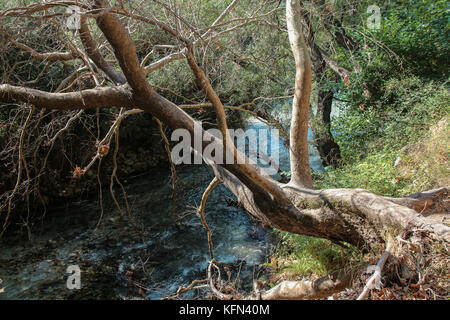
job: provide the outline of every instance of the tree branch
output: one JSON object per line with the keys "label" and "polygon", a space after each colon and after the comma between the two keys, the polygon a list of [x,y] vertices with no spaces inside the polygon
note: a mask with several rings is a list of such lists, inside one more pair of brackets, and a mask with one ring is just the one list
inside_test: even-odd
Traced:
{"label": "tree branch", "polygon": [[315,280],[287,281],[283,281],[271,289],[261,293],[261,300],[294,300],[317,299],[325,298],[336,292],[338,292],[350,286],[352,278],[350,274],[351,273],[336,272],[332,275],[323,277]]}
{"label": "tree branch", "polygon": [[62,93],[51,93],[39,90],[4,84],[0,86],[0,101],[5,103],[20,102],[27,102],[36,106],[49,109],[68,110],[86,109],[117,106],[132,107],[134,104],[131,98],[130,93],[126,86],[110,87],[104,87],[93,89],[88,89],[76,92]]}
{"label": "tree branch", "polygon": [[146,77],[140,66],[136,52],[136,47],[129,34],[116,15],[110,12],[105,1],[101,0],[95,0],[95,6],[99,9],[104,9],[97,18],[97,24],[107,39],[114,49],[114,53],[127,80],[132,89],[134,94],[142,95],[151,94],[153,91],[146,79]]}

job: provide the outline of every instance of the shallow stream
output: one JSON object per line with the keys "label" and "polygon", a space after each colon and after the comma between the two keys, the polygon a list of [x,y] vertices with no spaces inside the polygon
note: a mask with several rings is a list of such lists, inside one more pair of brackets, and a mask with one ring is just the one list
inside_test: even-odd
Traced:
{"label": "shallow stream", "polygon": [[[185,165],[177,168],[178,179],[175,202],[172,198],[171,175],[169,170],[154,170],[144,175],[124,181],[134,223],[130,225],[128,215],[122,223],[119,213],[108,196],[108,187],[104,188],[104,200],[102,217],[97,195],[63,207],[53,208],[47,212],[44,223],[33,228],[31,244],[26,241],[23,234],[10,234],[2,239],[0,245],[0,289],[4,289],[0,299],[160,299],[175,293],[180,286],[187,286],[193,279],[205,279],[207,263],[210,259],[206,233],[195,210],[199,203],[203,192],[213,177],[211,170],[205,165]],[[233,278],[238,274],[241,288],[250,287],[253,278],[257,277],[273,243],[270,231],[248,217],[244,210],[235,205],[235,197],[220,184],[209,196],[205,212],[207,221],[213,233],[215,259],[229,263],[234,272]],[[68,265],[78,265],[81,271],[81,289],[68,290],[66,273]],[[280,170],[287,172],[289,156],[281,140],[279,145],[280,161]],[[314,170],[321,170],[320,160],[315,149],[310,147],[310,161]],[[190,291],[180,298],[205,298],[204,292]],[[264,125],[254,122],[247,128],[264,129]],[[96,227],[101,215],[101,223]]]}

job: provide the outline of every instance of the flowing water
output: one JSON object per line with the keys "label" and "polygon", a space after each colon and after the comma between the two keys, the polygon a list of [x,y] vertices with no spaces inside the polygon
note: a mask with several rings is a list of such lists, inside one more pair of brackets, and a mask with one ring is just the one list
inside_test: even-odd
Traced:
{"label": "flowing water", "polygon": [[[203,192],[213,177],[211,170],[204,165],[185,165],[177,168],[178,180],[175,200],[172,199],[171,175],[169,170],[156,170],[124,182],[135,226],[120,221],[118,212],[108,196],[109,191],[105,186],[103,212],[98,229],[96,227],[101,215],[98,197],[82,200],[47,212],[44,223],[34,226],[31,244],[24,240],[23,234],[10,234],[0,242],[0,292],[0,299],[160,299],[176,292],[179,286],[187,286],[193,279],[204,279],[207,266],[210,259],[206,233],[194,208],[198,206]],[[271,235],[262,225],[250,219],[243,209],[235,206],[235,197],[220,184],[209,196],[205,212],[207,221],[213,233],[214,254],[216,260],[229,263],[234,279],[239,275],[239,283],[243,289],[251,285],[251,280],[256,276],[270,251]],[[70,265],[78,265],[81,271],[81,290],[68,290],[66,269]],[[278,145],[280,157],[280,170],[289,171],[289,154],[282,142]],[[310,159],[313,170],[321,170],[320,160],[315,149],[310,147]],[[201,292],[191,291],[180,297],[184,298],[205,297]],[[260,123],[252,122],[248,128],[260,130],[266,127]],[[129,220],[127,212],[125,220]]]}

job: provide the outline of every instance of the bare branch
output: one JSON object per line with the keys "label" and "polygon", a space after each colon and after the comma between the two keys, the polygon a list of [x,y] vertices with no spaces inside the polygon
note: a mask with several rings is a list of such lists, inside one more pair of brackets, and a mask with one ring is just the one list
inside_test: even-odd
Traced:
{"label": "bare branch", "polygon": [[[201,42],[206,43],[219,37],[227,33],[229,33],[237,29],[264,17],[274,12],[279,9],[273,10],[263,15],[259,16],[253,16],[249,18],[244,18],[232,20],[223,24],[220,24],[229,12],[231,12],[236,5],[238,4],[239,0],[233,0],[224,10],[219,16],[206,30],[203,34],[202,34],[194,41],[190,44],[194,47],[198,46]],[[179,51],[172,53],[165,57],[157,61],[150,64],[144,69],[146,74],[148,74],[154,71],[163,67],[171,62],[185,58],[188,53],[187,46]],[[243,22],[235,26],[229,28],[220,32],[216,32],[215,34],[211,34],[217,27],[225,25],[235,21],[243,21]]]}
{"label": "bare branch", "polygon": [[187,58],[189,65],[194,73],[196,77],[205,91],[208,98],[211,102],[216,112],[217,119],[219,128],[222,134],[223,139],[225,148],[230,147],[230,151],[234,151],[233,144],[228,142],[232,140],[228,132],[228,127],[224,107],[220,99],[213,88],[207,76],[203,70],[199,67],[195,60],[194,53],[194,48],[191,44],[188,49],[188,53]]}
{"label": "bare branch", "polygon": [[312,181],[309,163],[308,146],[307,139],[312,75],[310,58],[303,34],[301,20],[302,18],[300,4],[300,0],[288,0],[286,4],[286,16],[289,38],[296,65],[295,92],[293,103],[290,137],[291,184],[300,185],[308,187],[312,187]]}
{"label": "bare branch", "polygon": [[173,36],[184,43],[188,43],[188,40],[175,30],[174,30],[168,26],[164,23],[160,21],[155,18],[150,18],[139,15],[133,14],[128,11],[124,9],[120,9],[122,10],[111,10],[111,11],[116,13],[125,15],[125,16],[147,23],[156,26],[172,35]]}
{"label": "bare branch", "polygon": [[10,39],[9,42],[14,46],[30,54],[33,58],[37,60],[48,61],[65,61],[72,60],[76,58],[71,52],[50,52],[40,53],[29,47],[14,40]]}
{"label": "bare branch", "polygon": [[[9,220],[12,207],[12,201],[17,192],[21,182],[22,173],[24,164],[23,148],[25,133],[28,126],[35,111],[35,106],[31,107],[24,125],[21,131],[19,143],[19,148],[17,176],[16,183],[14,188],[10,195],[9,195],[5,204],[5,206],[7,202],[7,214],[4,221],[2,232],[0,232],[0,237],[2,236],[6,229]],[[0,212],[2,211],[3,207],[4,206],[0,207]]]}
{"label": "bare branch", "polygon": [[339,66],[337,62],[330,57],[324,50],[318,47],[317,47],[321,54],[321,55],[330,68],[334,71],[343,79],[348,78],[350,75],[350,71],[344,68]]}
{"label": "bare branch", "polygon": [[67,7],[76,5],[84,8],[88,8],[84,5],[79,3],[79,1],[50,1],[47,3],[35,3],[25,7],[21,7],[4,10],[0,15],[5,17],[22,16],[28,16],[34,13],[41,11],[47,10],[51,8],[60,6]]}
{"label": "bare branch", "polygon": [[206,221],[204,213],[205,208],[207,199],[209,195],[212,191],[219,183],[220,182],[218,178],[214,176],[214,179],[213,179],[205,190],[202,196],[200,206],[197,211],[201,219],[203,225],[207,232],[209,248],[210,255],[211,259],[214,259],[213,249],[212,238],[212,233]]}
{"label": "bare branch", "polygon": [[316,299],[325,298],[336,292],[343,290],[351,284],[351,275],[343,272],[337,272],[333,275],[327,276],[314,280],[287,281],[283,281],[271,289],[261,293],[261,300],[293,300]]}
{"label": "bare branch", "polygon": [[363,290],[359,296],[358,296],[357,300],[361,300],[365,299],[365,298],[371,289],[377,286],[377,283],[381,277],[381,273],[386,261],[390,254],[390,250],[392,245],[392,242],[388,242],[386,248],[384,252],[380,258],[376,266],[374,266],[374,272],[367,282]]}

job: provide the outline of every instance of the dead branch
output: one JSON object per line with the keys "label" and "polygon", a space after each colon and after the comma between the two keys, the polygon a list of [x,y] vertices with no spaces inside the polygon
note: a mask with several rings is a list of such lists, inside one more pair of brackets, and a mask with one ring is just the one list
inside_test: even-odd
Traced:
{"label": "dead branch", "polygon": [[[19,143],[19,148],[17,176],[16,183],[12,192],[8,197],[6,202],[8,207],[7,210],[7,214],[5,218],[2,231],[0,234],[0,239],[5,231],[10,217],[12,206],[12,201],[17,192],[18,189],[21,183],[22,171],[24,163],[23,147],[26,130],[30,122],[35,110],[35,106],[31,106],[30,110],[24,125],[21,131]],[[0,212],[3,210],[4,206],[0,207]]]}
{"label": "dead branch", "polygon": [[212,234],[211,230],[208,225],[205,218],[204,212],[206,204],[207,199],[209,195],[212,191],[218,184],[220,182],[217,177],[213,177],[215,178],[213,179],[205,190],[202,196],[200,206],[197,211],[201,219],[203,225],[207,232],[208,239],[209,251],[211,259],[214,259],[213,251]]}
{"label": "dead branch", "polygon": [[110,65],[105,61],[93,40],[86,22],[86,16],[82,15],[80,18],[80,38],[85,48],[87,54],[92,60],[98,68],[102,70],[107,76],[112,81],[116,84],[122,84],[126,83],[126,79],[124,75],[120,72],[116,70]]}
{"label": "dead branch", "polygon": [[201,289],[208,288],[208,284],[203,284],[208,282],[208,279],[205,279],[201,280],[195,280],[190,283],[187,287],[180,286],[175,294],[167,297],[163,298],[163,300],[175,299],[179,297],[182,294],[192,290],[196,290]]}
{"label": "dead branch", "polygon": [[373,275],[369,278],[363,290],[359,296],[358,296],[357,300],[361,300],[365,299],[365,298],[371,289],[380,287],[381,279],[381,273],[386,262],[386,261],[390,254],[390,250],[392,246],[392,242],[388,242],[385,250],[378,262],[376,266],[369,266],[367,270],[370,271],[374,271]]}
{"label": "dead branch", "polygon": [[162,137],[164,142],[166,153],[167,151],[168,159],[170,164],[172,177],[172,199],[175,199],[176,182],[177,178],[176,170],[175,165],[172,160],[172,153],[170,147],[169,141],[163,130],[163,125],[160,120],[154,117],[153,118],[157,123],[161,137]]}
{"label": "dead branch", "polygon": [[50,62],[59,61],[65,61],[72,60],[76,58],[71,52],[50,52],[40,53],[31,48],[24,44],[19,43],[14,40],[10,39],[9,41],[13,46],[22,50],[26,52],[31,55],[34,59],[44,61],[52,61]]}

